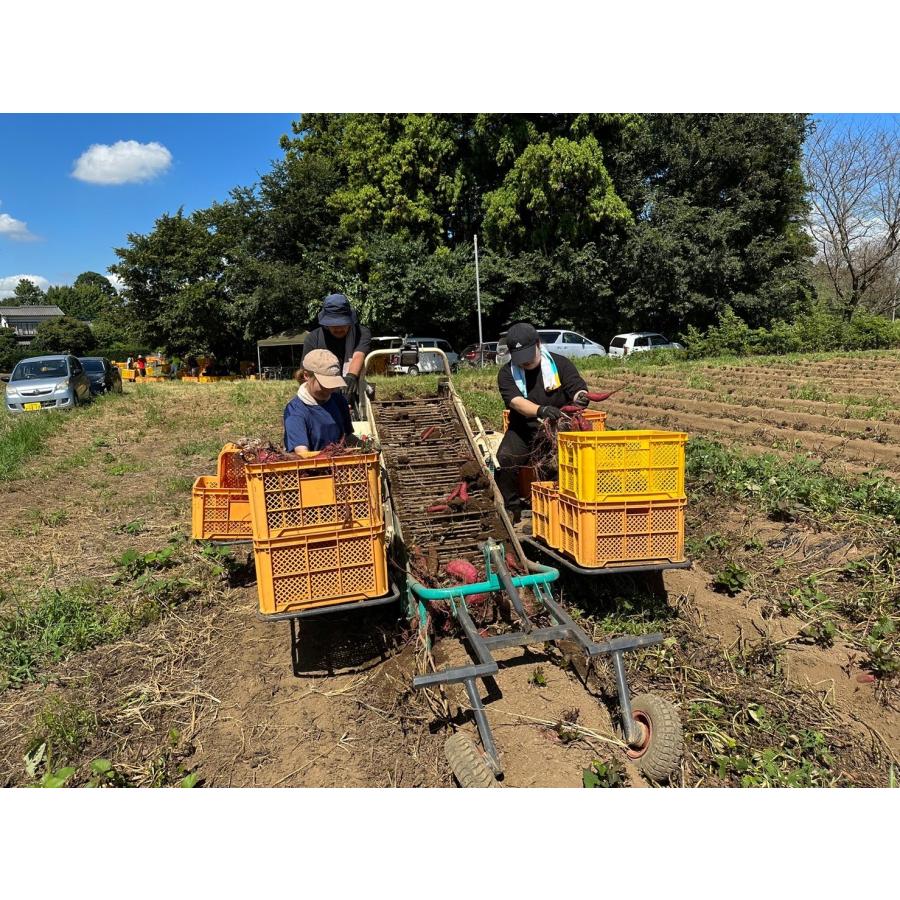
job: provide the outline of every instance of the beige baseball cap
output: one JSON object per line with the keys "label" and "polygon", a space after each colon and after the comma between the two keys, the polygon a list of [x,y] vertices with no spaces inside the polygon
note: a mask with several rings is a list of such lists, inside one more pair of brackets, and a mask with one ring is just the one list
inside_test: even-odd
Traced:
{"label": "beige baseball cap", "polygon": [[314,374],[321,386],[327,389],[337,389],[346,387],[346,383],[341,374],[339,359],[332,353],[325,349],[317,349],[309,352],[303,357],[302,364],[303,369]]}

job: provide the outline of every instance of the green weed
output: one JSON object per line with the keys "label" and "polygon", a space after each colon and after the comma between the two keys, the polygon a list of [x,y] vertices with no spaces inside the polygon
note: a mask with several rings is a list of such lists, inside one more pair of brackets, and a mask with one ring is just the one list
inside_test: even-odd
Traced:
{"label": "green weed", "polygon": [[547,681],[544,669],[540,666],[536,666],[529,679],[529,683],[537,687],[541,687],[542,688],[547,686]]}
{"label": "green weed", "polygon": [[118,638],[124,633],[126,622],[122,610],[109,603],[109,590],[98,582],[86,580],[64,589],[42,589],[31,602],[22,602],[10,594],[0,590],[0,690],[33,679],[40,668],[101,643]]}
{"label": "green weed", "polygon": [[712,587],[716,592],[726,593],[730,596],[734,596],[749,586],[751,579],[751,574],[745,569],[732,561],[725,565],[723,569],[713,577]]}
{"label": "green weed", "polygon": [[590,768],[583,769],[583,788],[621,788],[627,786],[624,766],[617,760],[612,759],[603,761],[596,759],[591,762]]}
{"label": "green weed", "polygon": [[57,695],[50,698],[36,716],[32,727],[28,745],[28,756],[30,764],[46,755],[48,769],[51,763],[59,760],[66,761],[77,755],[96,731],[98,723],[96,713],[79,696],[65,697]]}
{"label": "green weed", "polygon": [[809,381],[799,386],[791,386],[788,390],[788,396],[794,399],[798,399],[821,402],[826,402],[832,399],[832,395],[820,385],[814,382]]}

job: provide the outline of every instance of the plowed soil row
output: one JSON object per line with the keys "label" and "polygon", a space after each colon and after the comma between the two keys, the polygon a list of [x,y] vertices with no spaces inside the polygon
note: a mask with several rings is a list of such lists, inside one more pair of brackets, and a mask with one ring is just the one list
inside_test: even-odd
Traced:
{"label": "plowed soil row", "polygon": [[814,381],[816,387],[826,390],[835,397],[880,397],[889,396],[889,392],[896,389],[891,384],[884,381],[870,383],[851,383],[847,380],[829,380],[821,376],[809,378],[758,369],[737,373],[724,372],[714,368],[693,368],[688,371],[695,378],[704,378],[714,385],[721,389],[731,388],[769,394],[775,392],[782,397],[790,397],[790,391],[801,392],[809,387],[810,381]]}
{"label": "plowed soil row", "polygon": [[628,401],[641,405],[650,404],[663,408],[680,409],[688,412],[763,422],[774,427],[792,428],[801,431],[815,431],[877,443],[900,444],[900,424],[874,423],[869,420],[850,419],[841,417],[832,417],[768,408],[762,405],[743,405],[723,403],[708,399],[686,397],[665,391],[660,393],[642,395],[630,392],[626,396]]}
{"label": "plowed soil row", "polygon": [[650,403],[610,401],[605,406],[611,418],[615,417],[622,421],[642,420],[693,433],[739,436],[751,443],[767,446],[767,442],[780,441],[793,446],[798,440],[805,449],[826,456],[835,456],[849,461],[882,466],[891,471],[900,471],[900,448],[883,445],[871,441],[847,439],[825,434],[773,427],[764,423],[744,422],[719,416],[701,415],[674,408],[668,408]]}
{"label": "plowed soil row", "polygon": [[[642,394],[649,397],[667,397],[692,400],[721,402],[737,408],[758,407],[768,411],[803,412],[828,419],[833,422],[846,422],[861,425],[870,430],[881,432],[884,424],[900,426],[900,410],[879,411],[879,418],[867,418],[858,416],[865,408],[857,404],[842,404],[811,400],[743,395],[726,391],[717,391],[715,387],[707,389],[683,386],[683,382],[668,380],[648,380],[623,384],[623,394]],[[603,389],[613,389],[611,385]]]}

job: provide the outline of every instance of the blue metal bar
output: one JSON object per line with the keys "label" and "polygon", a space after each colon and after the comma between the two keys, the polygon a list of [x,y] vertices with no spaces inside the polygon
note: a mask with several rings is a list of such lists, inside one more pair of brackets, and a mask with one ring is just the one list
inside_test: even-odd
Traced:
{"label": "blue metal bar", "polygon": [[[427,588],[411,576],[408,577],[408,584],[417,596],[425,600],[446,601],[454,597],[462,597],[479,593],[486,593],[501,590],[502,586],[498,577],[492,574],[488,581],[437,589]],[[540,565],[540,573],[512,577],[512,583],[517,587],[528,587],[545,584],[559,579],[559,571],[554,568]]]}

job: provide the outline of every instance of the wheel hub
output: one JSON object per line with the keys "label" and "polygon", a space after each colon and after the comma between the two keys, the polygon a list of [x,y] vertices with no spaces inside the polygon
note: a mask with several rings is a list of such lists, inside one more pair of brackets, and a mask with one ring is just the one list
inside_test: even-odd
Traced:
{"label": "wheel hub", "polygon": [[638,759],[644,755],[649,748],[652,738],[652,723],[648,716],[641,710],[635,710],[631,716],[636,724],[639,735],[637,740],[626,749],[626,755],[631,759]]}

